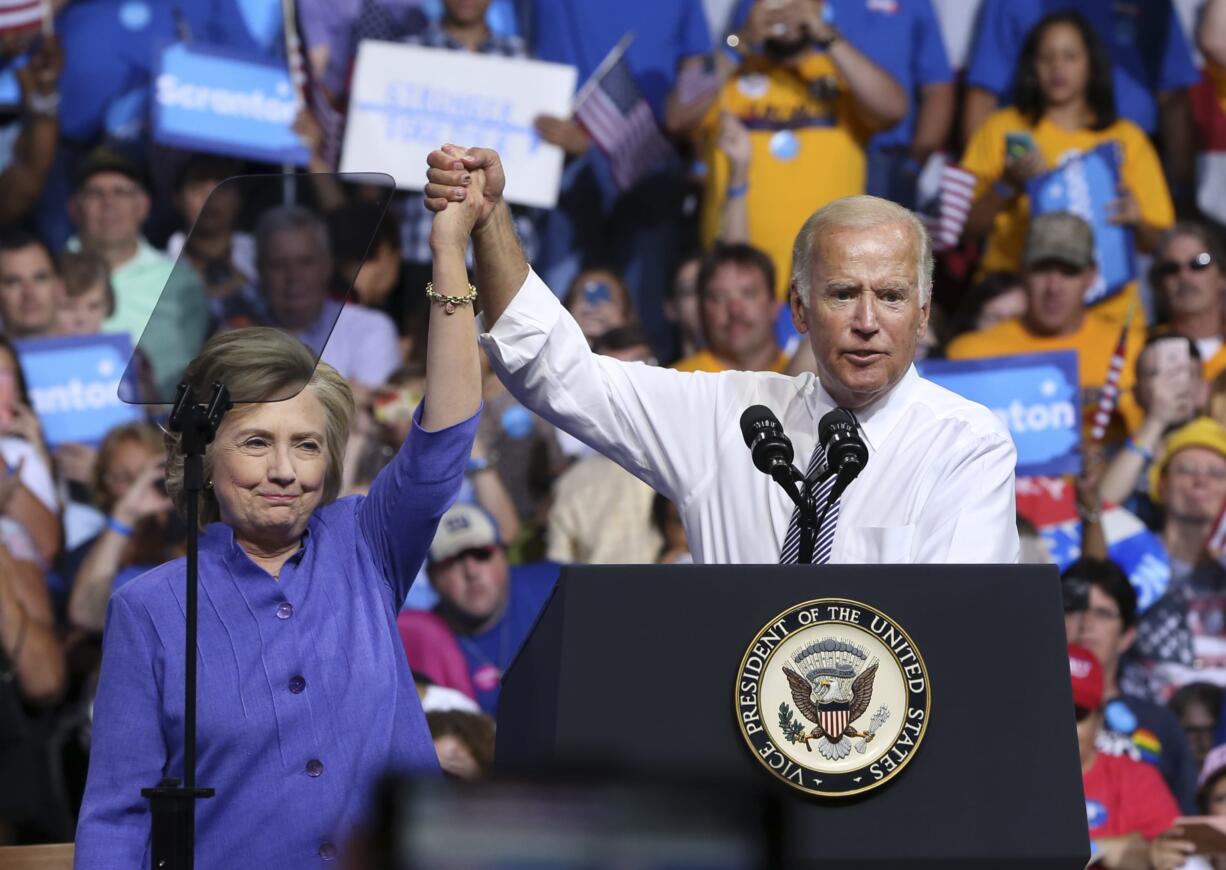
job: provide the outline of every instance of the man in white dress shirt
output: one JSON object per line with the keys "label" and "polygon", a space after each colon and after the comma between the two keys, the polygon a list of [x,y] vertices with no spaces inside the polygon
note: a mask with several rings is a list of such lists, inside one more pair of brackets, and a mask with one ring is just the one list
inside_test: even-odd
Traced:
{"label": "man in white dress shirt", "polygon": [[745,408],[758,403],[772,409],[795,446],[797,464],[804,470],[817,444],[818,420],[838,405],[853,410],[869,455],[863,471],[842,495],[829,561],[837,563],[1006,563],[1019,561],[1014,489],[1015,448],[1005,427],[990,411],[919,377],[912,362],[928,318],[932,263],[926,232],[910,212],[884,200],[859,196],[836,201],[814,214],[797,236],[790,302],[797,329],[809,336],[819,372],[794,377],[760,372],[684,373],[593,355],[578,326],[524,260],[502,192],[506,180],[496,152],[446,146],[428,157],[427,207],[437,211],[464,197],[471,174],[485,173],[485,201],[473,237],[483,316],[481,341],[497,374],[521,403],[634,473],[678,506],[696,563],[776,563],[793,519],[794,506],[782,489],[754,466],[737,422]]}

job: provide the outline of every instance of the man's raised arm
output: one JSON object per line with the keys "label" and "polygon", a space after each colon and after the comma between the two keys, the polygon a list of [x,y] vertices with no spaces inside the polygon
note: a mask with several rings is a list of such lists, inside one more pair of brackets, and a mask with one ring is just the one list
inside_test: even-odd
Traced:
{"label": "man's raised arm", "polygon": [[472,234],[481,303],[487,329],[492,328],[509,305],[528,276],[529,267],[518,241],[509,207],[502,197],[506,179],[499,156],[494,150],[446,145],[428,155],[427,183],[424,189],[426,207],[435,212],[444,210],[448,203],[463,200],[467,195],[472,172],[481,169],[486,174],[482,208]]}

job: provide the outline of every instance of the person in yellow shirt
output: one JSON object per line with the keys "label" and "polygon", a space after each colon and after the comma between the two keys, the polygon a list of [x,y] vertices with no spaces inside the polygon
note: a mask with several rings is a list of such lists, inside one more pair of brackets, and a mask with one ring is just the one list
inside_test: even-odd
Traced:
{"label": "person in yellow shirt", "polygon": [[[1161,232],[1174,222],[1174,209],[1158,155],[1144,132],[1130,121],[1117,117],[1110,64],[1105,48],[1085,18],[1074,10],[1047,15],[1028,35],[1019,60],[1015,105],[991,114],[968,142],[961,164],[976,176],[976,187],[963,236],[973,239],[987,238],[980,273],[1017,269],[1030,219],[1030,202],[1025,192],[1028,181],[1056,167],[1069,156],[1089,151],[1105,142],[1117,142],[1122,153],[1120,195],[1108,205],[1115,223],[1132,227],[1139,249],[1152,252]],[[1130,282],[1123,291],[1097,304],[1094,310],[1120,324],[1138,297],[1136,282]]]}
{"label": "person in yellow shirt", "polygon": [[733,370],[785,372],[789,359],[777,344],[774,333],[774,322],[778,308],[773,292],[775,276],[772,259],[763,252],[747,244],[719,244],[702,261],[697,282],[700,314],[707,347],[673,365],[676,370],[715,372]]}
{"label": "person in yellow shirt", "polygon": [[1192,222],[1179,222],[1160,239],[1150,273],[1152,286],[1157,292],[1162,313],[1170,321],[1157,327],[1157,331],[1182,335],[1195,342],[1204,367],[1203,376],[1210,383],[1226,370],[1226,328],[1223,296],[1226,292],[1226,275],[1221,244],[1205,226]]}
{"label": "person in yellow shirt", "polygon": [[[1088,421],[1096,409],[1121,332],[1120,324],[1087,310],[1083,297],[1096,278],[1093,232],[1087,221],[1068,213],[1048,213],[1031,220],[1023,262],[1022,279],[1028,295],[1027,311],[1022,317],[1007,320],[986,329],[961,335],[949,344],[946,355],[950,359],[971,359],[1066,350],[1077,351],[1083,411]],[[1139,318],[1133,318],[1138,327],[1130,330],[1126,348],[1126,359],[1120,381],[1121,395],[1130,395],[1135,376],[1135,362],[1146,337]]]}
{"label": "person in yellow shirt", "polygon": [[[744,240],[767,252],[775,264],[775,298],[786,300],[791,269],[791,244],[802,224],[816,209],[839,197],[864,193],[866,178],[866,143],[872,133],[891,127],[905,116],[908,98],[896,80],[844,39],[833,25],[822,20],[822,3],[812,0],[753,3],[745,27],[727,40],[735,60],[719,55],[726,81],[711,95],[698,136],[708,169],[701,221],[704,247],[718,239],[740,241],[720,234],[726,200],[744,196],[748,233]],[[722,119],[730,115],[748,129],[752,149],[741,173],[718,144]]]}

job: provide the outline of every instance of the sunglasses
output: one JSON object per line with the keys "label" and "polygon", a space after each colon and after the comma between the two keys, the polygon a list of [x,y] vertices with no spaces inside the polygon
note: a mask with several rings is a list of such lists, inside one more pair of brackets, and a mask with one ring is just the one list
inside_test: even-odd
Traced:
{"label": "sunglasses", "polygon": [[1161,279],[1173,277],[1179,274],[1185,266],[1189,270],[1194,273],[1204,271],[1214,262],[1209,252],[1202,252],[1184,263],[1172,260],[1163,260],[1154,265],[1154,274]]}
{"label": "sunglasses", "polygon": [[476,547],[466,549],[436,564],[438,568],[446,568],[459,563],[470,558],[482,563],[487,562],[495,556],[496,548],[492,546]]}

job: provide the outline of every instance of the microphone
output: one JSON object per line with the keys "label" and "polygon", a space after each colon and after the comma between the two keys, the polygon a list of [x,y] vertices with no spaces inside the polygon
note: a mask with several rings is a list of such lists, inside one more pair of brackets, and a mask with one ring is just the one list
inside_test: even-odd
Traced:
{"label": "microphone", "polygon": [[829,412],[820,419],[818,430],[819,440],[826,452],[828,467],[837,475],[837,479],[828,497],[828,503],[832,503],[861,472],[868,460],[868,451],[859,434],[857,421],[850,410],[840,407]]}
{"label": "microphone", "polygon": [[796,504],[800,504],[801,496],[796,484],[799,473],[793,468],[794,449],[777,418],[770,409],[763,405],[753,405],[745,410],[740,419],[741,431],[756,468],[769,475],[781,485]]}

